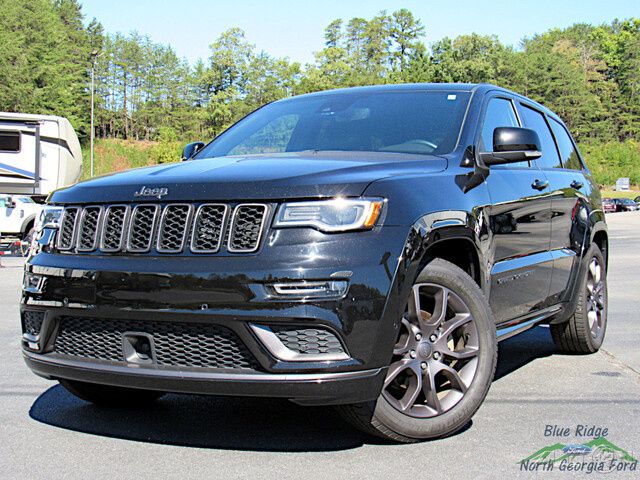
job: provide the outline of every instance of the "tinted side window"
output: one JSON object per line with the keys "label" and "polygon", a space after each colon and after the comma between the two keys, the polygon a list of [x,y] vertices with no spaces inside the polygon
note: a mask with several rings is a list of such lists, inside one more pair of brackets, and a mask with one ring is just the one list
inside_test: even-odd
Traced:
{"label": "tinted side window", "polygon": [[542,152],[543,156],[536,161],[541,168],[562,168],[559,155],[552,135],[547,124],[543,114],[522,104],[521,114],[524,127],[535,130],[538,134],[541,142]]}
{"label": "tinted side window", "polygon": [[582,164],[575,147],[565,127],[557,121],[550,117],[550,124],[558,145],[560,151],[563,167],[567,169],[580,170],[582,169]]}
{"label": "tinted side window", "polygon": [[495,128],[501,127],[518,126],[517,118],[513,109],[512,103],[509,100],[501,98],[492,98],[489,103],[486,110],[482,129],[481,138],[482,145],[480,145],[480,150],[489,152],[493,151],[493,133]]}
{"label": "tinted side window", "polygon": [[[503,98],[492,98],[489,102],[486,110],[481,133],[480,143],[479,147],[480,151],[493,151],[493,133],[496,127],[515,127],[519,126],[517,118],[511,101]],[[502,166],[497,165],[491,168],[502,168],[525,167],[529,166],[528,162],[524,161]]]}

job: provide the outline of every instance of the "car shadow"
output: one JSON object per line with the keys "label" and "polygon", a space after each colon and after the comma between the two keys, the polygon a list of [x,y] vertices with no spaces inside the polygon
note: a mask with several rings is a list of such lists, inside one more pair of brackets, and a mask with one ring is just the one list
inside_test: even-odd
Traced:
{"label": "car shadow", "polygon": [[109,437],[154,443],[201,448],[282,452],[335,451],[356,448],[366,443],[378,443],[377,439],[363,434],[347,425],[331,407],[302,407],[282,399],[171,394],[149,405],[139,408],[112,408],[93,405],[76,398],[59,385],[55,385],[43,393],[33,404],[29,413],[34,420],[60,428]]}
{"label": "car shadow", "polygon": [[536,327],[503,341],[499,343],[498,350],[498,360],[494,380],[497,381],[537,359],[550,356],[558,353],[552,339],[549,327],[544,325]]}
{"label": "car shadow", "polygon": [[[52,426],[85,433],[128,440],[199,448],[286,452],[337,451],[357,448],[365,444],[393,444],[359,432],[343,421],[333,409],[328,407],[302,407],[281,399],[184,395],[171,394],[144,408],[109,408],[92,405],[75,397],[57,384],[48,389],[36,399],[29,413],[34,420]],[[547,328],[539,327],[500,343],[499,358],[495,379],[500,379],[537,358],[553,354],[555,350]],[[458,434],[462,433],[472,426],[470,421]]]}

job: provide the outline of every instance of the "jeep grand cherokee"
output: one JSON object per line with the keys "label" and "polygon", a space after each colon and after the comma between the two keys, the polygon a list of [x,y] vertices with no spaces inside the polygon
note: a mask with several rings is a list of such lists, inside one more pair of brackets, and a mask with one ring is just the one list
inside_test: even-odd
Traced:
{"label": "jeep grand cherokee", "polygon": [[598,190],[564,123],[557,115],[528,98],[492,85],[425,84],[366,87],[315,93],[274,102],[245,117],[207,145],[198,142],[187,145],[182,163],[144,168],[94,179],[53,193],[39,222],[39,233],[26,267],[21,307],[24,356],[29,367],[40,376],[56,380],[79,398],[102,404],[134,404],[157,399],[165,392],[281,397],[306,405],[336,405],[345,418],[367,432],[405,442],[448,435],[467,424],[486,396],[494,374],[498,341],[538,324],[547,323],[557,347],[566,352],[595,353],[604,339],[607,316],[607,232]]}

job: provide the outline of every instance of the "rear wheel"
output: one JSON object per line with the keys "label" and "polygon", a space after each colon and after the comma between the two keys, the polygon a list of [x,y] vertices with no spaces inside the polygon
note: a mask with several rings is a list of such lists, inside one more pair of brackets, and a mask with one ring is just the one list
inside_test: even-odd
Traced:
{"label": "rear wheel", "polygon": [[494,320],[485,297],[476,284],[463,270],[445,260],[437,259],[427,265],[414,283],[405,311],[382,392],[376,402],[338,407],[341,414],[355,426],[367,432],[396,441],[409,442],[450,435],[466,425],[484,400],[492,380],[496,365],[497,349]]}
{"label": "rear wheel", "polygon": [[606,280],[606,265],[605,260],[598,246],[593,244],[587,253],[586,258],[588,257],[587,270],[580,287],[576,309],[568,321],[558,324],[551,324],[551,331],[554,342],[561,351],[568,353],[594,353],[601,347],[606,332],[608,295]]}
{"label": "rear wheel", "polygon": [[59,382],[64,388],[75,396],[90,403],[106,406],[138,406],[150,403],[162,397],[165,393],[156,391],[136,389],[95,384],[72,380],[60,379]]}

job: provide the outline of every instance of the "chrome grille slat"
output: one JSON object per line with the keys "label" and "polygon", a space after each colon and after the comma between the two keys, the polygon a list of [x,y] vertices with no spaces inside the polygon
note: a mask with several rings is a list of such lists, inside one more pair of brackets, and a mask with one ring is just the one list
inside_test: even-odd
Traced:
{"label": "chrome grille slat", "polygon": [[263,204],[240,204],[235,209],[231,223],[230,232],[228,243],[228,251],[240,253],[249,253],[257,250],[267,215],[267,206]]}
{"label": "chrome grille slat", "polygon": [[194,224],[191,242],[191,251],[195,253],[214,253],[220,250],[223,239],[223,233],[225,229],[228,210],[227,205],[221,204],[203,204],[198,209],[195,216]]}
{"label": "chrome grille slat", "polygon": [[76,250],[80,252],[87,252],[95,250],[100,226],[102,207],[98,206],[91,206],[83,208],[78,225],[77,241]]}
{"label": "chrome grille slat", "polygon": [[271,209],[267,204],[251,203],[237,204],[234,208],[224,203],[206,203],[198,206],[188,203],[172,203],[161,205],[153,203],[143,203],[136,206],[123,205],[91,206],[70,206],[65,208],[56,242],[58,250],[85,253],[96,251],[103,253],[147,253],[153,250],[158,253],[182,253],[189,241],[189,250],[194,254],[217,253],[225,246],[227,251],[233,253],[250,253],[258,250],[263,235],[263,231]]}
{"label": "chrome grille slat", "polygon": [[134,253],[145,253],[150,251],[153,240],[153,234],[155,230],[156,220],[159,208],[158,205],[153,205],[143,204],[135,207],[132,212],[129,228],[127,243],[127,251]]}
{"label": "chrome grille slat", "polygon": [[178,253],[182,251],[189,228],[192,208],[189,204],[170,204],[165,207],[162,214],[160,222],[157,245],[157,251],[161,253]]}
{"label": "chrome grille slat", "polygon": [[61,226],[58,232],[57,247],[60,250],[70,250],[73,248],[75,239],[77,222],[79,218],[80,208],[78,207],[67,207],[62,215]]}
{"label": "chrome grille slat", "polygon": [[105,210],[102,231],[100,246],[100,250],[104,252],[117,252],[123,249],[126,231],[126,227],[130,210],[127,205],[112,205]]}

